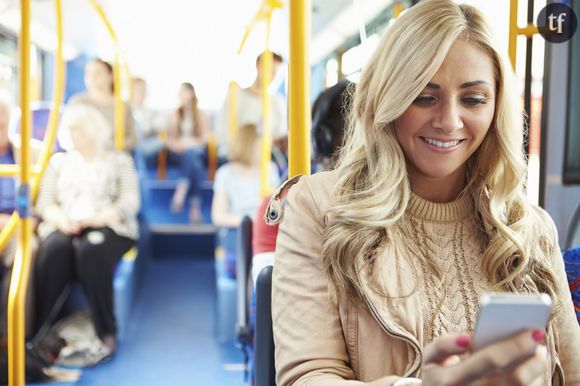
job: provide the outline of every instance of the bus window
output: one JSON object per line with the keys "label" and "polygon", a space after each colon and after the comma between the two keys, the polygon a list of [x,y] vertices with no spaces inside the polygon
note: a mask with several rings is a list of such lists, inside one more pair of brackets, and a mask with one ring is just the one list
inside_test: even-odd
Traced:
{"label": "bus window", "polygon": [[[563,181],[567,184],[580,184],[580,152],[577,151],[580,145],[580,107],[580,75],[580,35],[577,30],[570,41],[569,84],[568,115],[566,131],[566,144],[564,165],[563,172]],[[577,2],[573,2],[572,6],[576,14],[580,14],[580,4]]]}

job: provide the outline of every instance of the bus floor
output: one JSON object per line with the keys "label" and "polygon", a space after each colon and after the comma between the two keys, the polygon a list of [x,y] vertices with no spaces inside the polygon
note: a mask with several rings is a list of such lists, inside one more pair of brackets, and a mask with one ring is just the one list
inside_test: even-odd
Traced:
{"label": "bus floor", "polygon": [[143,283],[131,315],[124,340],[119,343],[118,351],[111,361],[83,371],[80,380],[75,383],[50,383],[54,386],[157,386],[161,385],[182,386],[244,386],[242,364],[243,360],[241,351],[235,348],[233,342],[218,343],[215,337],[215,308],[216,300],[213,256],[204,258],[173,256],[154,259],[149,262]]}

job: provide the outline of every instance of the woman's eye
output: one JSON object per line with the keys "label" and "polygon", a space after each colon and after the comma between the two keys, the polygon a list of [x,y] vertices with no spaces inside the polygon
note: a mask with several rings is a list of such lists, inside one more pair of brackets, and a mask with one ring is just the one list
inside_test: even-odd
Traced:
{"label": "woman's eye", "polygon": [[433,96],[418,96],[414,101],[413,103],[416,105],[421,106],[428,106],[432,104],[436,101],[436,98]]}
{"label": "woman's eye", "polygon": [[463,98],[462,101],[469,106],[475,106],[486,103],[486,99],[485,98],[477,97],[465,97],[467,98]]}

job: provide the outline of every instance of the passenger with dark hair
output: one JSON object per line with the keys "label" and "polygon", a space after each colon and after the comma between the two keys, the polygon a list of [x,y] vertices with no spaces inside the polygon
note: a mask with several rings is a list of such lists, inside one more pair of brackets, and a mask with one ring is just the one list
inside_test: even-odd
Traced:
{"label": "passenger with dark hair", "polygon": [[[247,88],[237,90],[237,103],[236,110],[238,115],[236,118],[238,128],[248,124],[252,124],[256,126],[259,134],[261,135],[263,125],[262,112],[262,101],[261,86],[263,70],[263,58],[266,53],[262,53],[256,59],[256,77],[252,85]],[[286,152],[287,142],[287,104],[283,97],[277,93],[270,94],[271,110],[271,132],[274,143],[282,152]],[[229,119],[228,100],[227,96],[218,118],[216,134],[218,142],[218,155],[221,157],[227,157],[229,142],[228,137]],[[269,76],[270,82],[275,78],[283,63],[283,59],[278,53],[272,53],[272,72]]]}
{"label": "passenger with dark hair", "polygon": [[85,365],[93,365],[110,357],[116,351],[116,324],[113,307],[113,276],[115,267],[125,253],[134,245],[139,233],[137,218],[140,202],[135,168],[131,157],[125,153],[111,149],[111,128],[99,112],[90,106],[76,105],[66,108],[61,119],[62,144],[67,151],[53,155],[41,183],[36,211],[42,220],[37,231],[42,241],[36,261],[36,330],[39,331],[44,324],[55,322],[48,317],[57,313],[53,310],[66,287],[74,281],[78,281],[87,297],[92,321],[96,332],[102,343],[96,350],[90,350],[83,354]]}
{"label": "passenger with dark hair", "polygon": [[347,125],[348,109],[349,111],[353,83],[347,80],[343,80],[319,94],[313,105],[312,112],[312,140],[315,159],[321,170],[328,170],[333,168],[339,151],[342,146]]}
{"label": "passenger with dark hair", "polygon": [[190,219],[194,222],[202,222],[200,191],[203,165],[202,158],[208,139],[208,130],[201,110],[198,104],[198,99],[193,85],[189,83],[181,83],[179,94],[180,104],[172,116],[168,133],[167,147],[169,151],[169,162],[179,165],[181,175],[172,199],[171,207],[174,212],[181,211],[187,197],[190,197]]}
{"label": "passenger with dark hair", "polygon": [[[110,146],[114,145],[115,116],[114,83],[113,68],[110,63],[100,59],[94,59],[85,64],[84,81],[87,91],[74,95],[69,99],[68,104],[83,104],[88,105],[98,110],[103,116],[112,129]],[[130,151],[134,149],[137,141],[133,116],[130,106],[125,103],[125,139],[124,150]]]}
{"label": "passenger with dark hair", "polygon": [[[278,386],[409,385],[580,385],[580,336],[553,221],[543,209],[528,203],[525,193],[526,164],[523,149],[523,115],[511,65],[500,52],[485,17],[476,8],[449,0],[428,0],[411,7],[392,23],[363,70],[354,94],[349,129],[335,170],[297,179],[288,193],[278,234],[272,284],[272,310]],[[477,350],[472,339],[481,295],[497,291],[513,293],[548,293],[555,304],[547,328],[528,329]]]}

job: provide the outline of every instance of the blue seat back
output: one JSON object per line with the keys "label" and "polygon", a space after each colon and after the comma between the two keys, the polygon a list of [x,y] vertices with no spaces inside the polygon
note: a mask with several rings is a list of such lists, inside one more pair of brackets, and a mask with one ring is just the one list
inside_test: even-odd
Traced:
{"label": "blue seat back", "polygon": [[275,380],[274,344],[271,311],[272,309],[271,304],[272,276],[273,266],[268,266],[263,269],[258,276],[256,284],[256,304],[257,313],[256,318],[254,368],[254,374],[255,386],[275,386]]}
{"label": "blue seat back", "polygon": [[567,276],[577,317],[578,321],[580,325],[580,246],[578,246],[568,250],[564,253],[564,259],[566,271]]}

